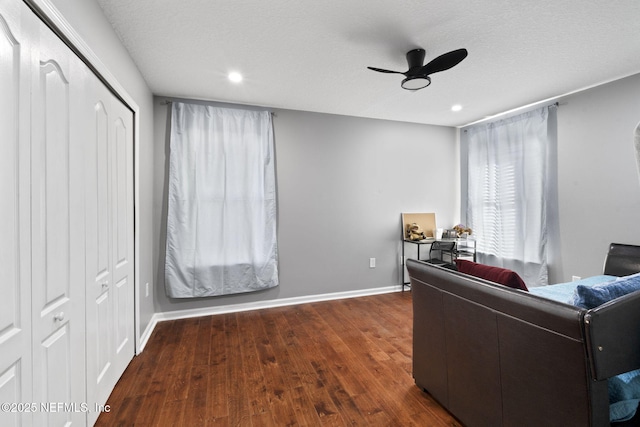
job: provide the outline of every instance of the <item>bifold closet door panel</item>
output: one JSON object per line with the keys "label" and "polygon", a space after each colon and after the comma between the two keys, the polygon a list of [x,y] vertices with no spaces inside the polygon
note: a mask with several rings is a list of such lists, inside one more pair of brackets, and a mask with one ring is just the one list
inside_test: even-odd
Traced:
{"label": "bifold closet door panel", "polygon": [[113,296],[112,239],[110,177],[110,167],[113,163],[109,129],[111,118],[111,111],[108,92],[96,78],[88,88],[90,95],[88,100],[92,113],[90,124],[92,132],[86,142],[86,237],[87,249],[86,270],[87,274],[86,297],[87,359],[87,396],[89,400],[100,404],[105,402],[118,378],[114,370],[113,358],[114,348],[114,332],[112,326]]}
{"label": "bifold closet door panel", "polygon": [[[32,49],[30,39],[34,26],[25,19],[31,13],[22,2],[0,0],[0,246],[0,372],[0,402],[17,403],[32,401],[31,350],[31,314],[30,244],[30,164],[29,98],[30,88],[29,62]],[[0,426],[31,425],[31,414],[23,412],[10,412],[0,411]]]}
{"label": "bifold closet door panel", "polygon": [[[48,27],[39,22],[36,57],[32,67],[31,124],[31,200],[32,304],[34,402],[59,402],[79,405],[85,401],[85,387],[84,266],[85,262],[84,213],[84,138],[86,124],[83,118],[83,100],[88,74],[86,67]],[[77,411],[35,411],[34,418],[35,425],[85,425],[86,416],[81,409]]]}
{"label": "bifold closet door panel", "polygon": [[[88,93],[92,115],[89,121],[91,132],[85,147],[86,151],[85,198],[87,255],[86,266],[87,278],[86,293],[87,361],[87,395],[89,400],[101,404],[105,403],[112,389],[134,355],[133,324],[133,180],[133,115],[97,78],[93,77]],[[89,418],[90,423],[96,420]]]}
{"label": "bifold closet door panel", "polygon": [[111,125],[113,163],[111,180],[112,186],[111,196],[113,201],[111,206],[113,231],[112,238],[113,243],[112,252],[114,279],[114,310],[113,317],[115,370],[119,378],[130,362],[135,352],[134,335],[134,287],[134,261],[133,194],[134,183],[133,178],[133,113],[110,92],[113,115]]}

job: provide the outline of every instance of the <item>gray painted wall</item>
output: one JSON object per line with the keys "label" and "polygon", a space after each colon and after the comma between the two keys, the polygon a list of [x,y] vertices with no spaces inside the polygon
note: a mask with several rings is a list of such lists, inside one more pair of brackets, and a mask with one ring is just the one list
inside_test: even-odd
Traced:
{"label": "gray painted wall", "polygon": [[52,4],[58,9],[71,26],[98,57],[139,106],[140,114],[138,174],[139,172],[140,203],[136,207],[141,219],[140,229],[136,230],[139,236],[140,246],[138,262],[140,270],[140,292],[141,298],[138,302],[140,309],[140,329],[136,335],[144,331],[154,314],[153,295],[145,298],[144,284],[150,282],[150,292],[153,292],[153,241],[152,237],[155,232],[152,228],[151,220],[152,216],[153,174],[153,97],[138,69],[105,17],[100,7],[94,1],[78,0],[51,0]]}
{"label": "gray painted wall", "polygon": [[640,186],[634,148],[634,132],[640,120],[640,75],[635,75],[560,99],[558,111],[558,162],[559,200],[562,265],[561,275],[566,282],[574,275],[585,277],[601,273],[608,245],[612,242],[640,244]]}
{"label": "gray painted wall", "polygon": [[[400,284],[400,212],[435,212],[438,227],[452,227],[457,219],[459,194],[456,130],[452,128],[277,109],[274,120],[279,211],[278,234],[280,265],[280,284],[278,288],[255,293],[199,299],[176,300],[167,298],[164,292],[164,259],[168,145],[167,137],[168,109],[162,98],[155,98],[155,152],[154,229],[158,231],[154,256],[156,262],[155,293],[156,311],[161,312],[250,302],[392,286]],[[376,258],[376,268],[369,269],[369,258]]]}

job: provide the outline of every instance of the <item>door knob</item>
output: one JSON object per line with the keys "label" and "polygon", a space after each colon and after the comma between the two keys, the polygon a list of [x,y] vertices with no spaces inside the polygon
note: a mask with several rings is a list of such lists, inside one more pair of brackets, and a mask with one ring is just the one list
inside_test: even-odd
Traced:
{"label": "door knob", "polygon": [[59,314],[54,315],[53,320],[56,321],[63,321],[65,316],[64,312],[57,313]]}

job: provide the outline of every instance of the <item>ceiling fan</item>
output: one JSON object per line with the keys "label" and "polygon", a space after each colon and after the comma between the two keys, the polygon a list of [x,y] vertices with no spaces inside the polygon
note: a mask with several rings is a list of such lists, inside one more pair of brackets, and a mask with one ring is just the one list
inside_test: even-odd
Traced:
{"label": "ceiling fan", "polygon": [[409,68],[406,72],[393,71],[372,67],[367,67],[368,69],[379,72],[401,74],[406,77],[401,84],[402,88],[409,90],[418,90],[429,86],[431,82],[430,74],[450,69],[465,59],[468,53],[466,49],[458,49],[439,56],[425,65],[423,65],[426,50],[419,48],[408,51],[406,55]]}

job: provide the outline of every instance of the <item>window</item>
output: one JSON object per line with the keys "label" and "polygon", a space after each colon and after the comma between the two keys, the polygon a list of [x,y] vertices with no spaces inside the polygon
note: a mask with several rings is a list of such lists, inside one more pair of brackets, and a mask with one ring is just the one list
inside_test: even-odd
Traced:
{"label": "window", "polygon": [[547,254],[549,209],[557,209],[549,200],[550,195],[555,194],[555,171],[551,170],[555,163],[550,156],[555,155],[554,129],[550,130],[549,107],[540,109],[495,122],[473,126],[466,130],[467,158],[467,222],[477,240],[478,260],[483,263],[509,268],[519,273],[528,285],[543,285],[548,283]]}
{"label": "window", "polygon": [[278,258],[276,234],[276,202],[273,136],[270,112],[215,107],[208,105],[174,102],[172,108],[167,228],[167,246],[165,269],[167,295],[174,298],[202,297],[254,291],[278,286]]}
{"label": "window", "polygon": [[471,222],[477,236],[483,236],[477,243],[477,250],[483,253],[495,255],[502,258],[515,258],[515,242],[517,234],[517,212],[516,207],[519,203],[518,195],[515,189],[515,169],[513,165],[484,165],[481,182],[482,184],[481,209],[474,209],[471,213]]}

